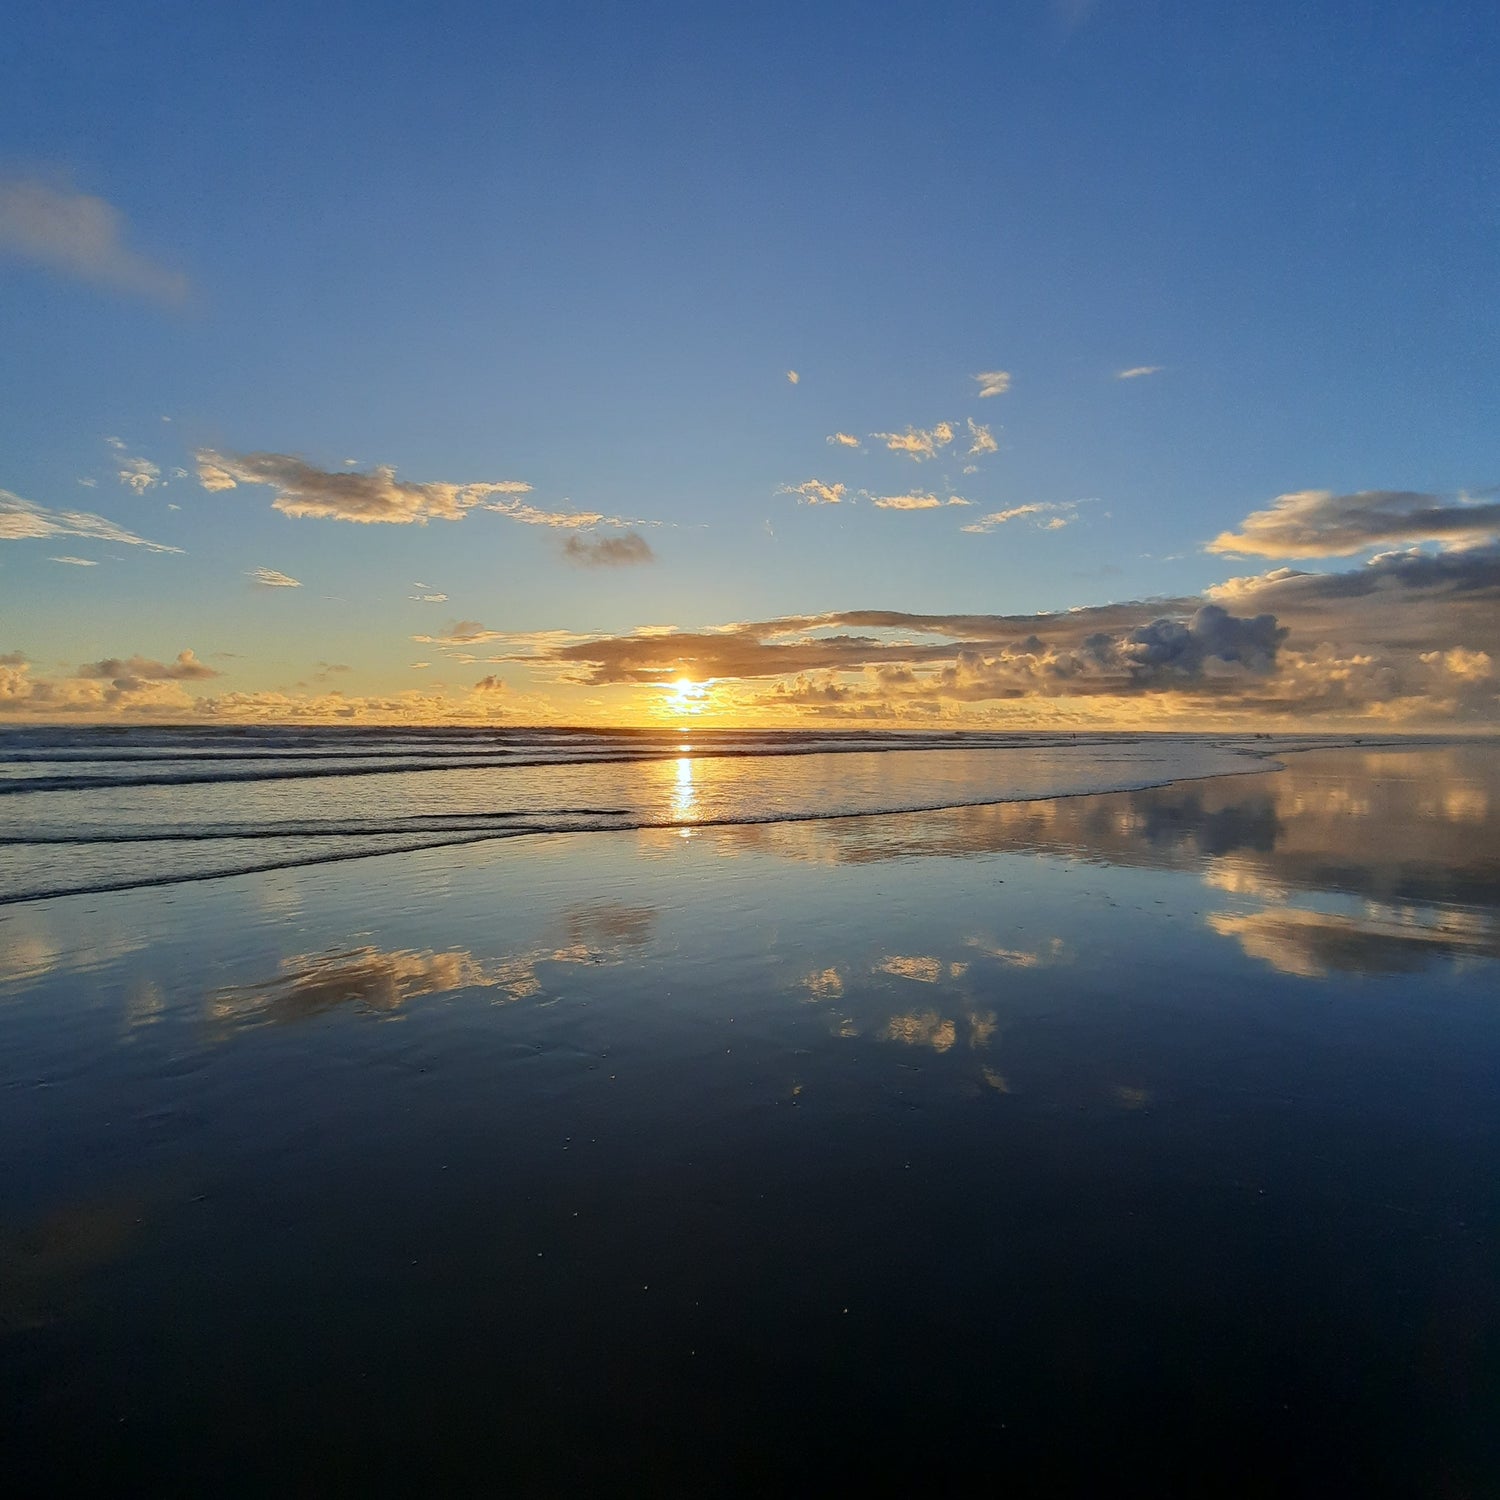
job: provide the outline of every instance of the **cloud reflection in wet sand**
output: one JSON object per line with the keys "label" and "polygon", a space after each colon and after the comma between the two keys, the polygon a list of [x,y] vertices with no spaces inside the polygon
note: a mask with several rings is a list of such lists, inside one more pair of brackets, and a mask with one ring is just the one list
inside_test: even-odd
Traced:
{"label": "cloud reflection in wet sand", "polygon": [[297,1022],[350,1003],[383,1015],[395,1013],[412,1000],[467,989],[495,990],[508,1001],[534,998],[545,991],[540,969],[545,964],[599,964],[616,961],[622,947],[639,947],[649,940],[655,919],[654,909],[605,902],[570,909],[563,917],[564,941],[493,959],[480,959],[468,950],[383,950],[373,946],[284,957],[277,976],[259,983],[221,988],[209,994],[207,1008],[210,1021],[234,1028]]}
{"label": "cloud reflection in wet sand", "polygon": [[[1246,952],[1292,974],[1405,972],[1445,957],[1492,959],[1500,955],[1500,757],[1491,743],[1404,751],[1322,750],[1288,757],[1284,771],[1122,793],[967,808],[910,818],[858,819],[724,833],[724,842],[798,859],[847,864],[929,856],[1032,853],[1124,866],[1191,870],[1215,891],[1263,905],[1261,910],[1215,912],[1205,918],[1212,931],[1238,940]],[[1351,910],[1331,915],[1306,904],[1311,895],[1330,895],[1363,903]],[[1014,952],[1008,960],[1022,966],[1040,957]]]}

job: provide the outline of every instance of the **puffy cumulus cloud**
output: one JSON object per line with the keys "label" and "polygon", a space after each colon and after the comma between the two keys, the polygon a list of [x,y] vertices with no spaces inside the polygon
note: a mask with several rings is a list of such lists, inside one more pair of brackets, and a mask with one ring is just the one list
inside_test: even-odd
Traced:
{"label": "puffy cumulus cloud", "polygon": [[0,180],[0,252],[76,279],[168,304],[185,302],[190,290],[187,278],[128,247],[123,216],[106,200],[65,187],[27,178],[11,177]]}
{"label": "puffy cumulus cloud", "polygon": [[975,456],[992,454],[998,451],[998,444],[989,426],[977,423],[969,417],[966,422],[971,442],[968,452],[969,456]]}
{"label": "puffy cumulus cloud", "polygon": [[0,541],[39,539],[57,536],[76,536],[141,547],[151,552],[180,554],[183,549],[145,539],[98,515],[74,511],[52,510],[4,490],[0,490]]}
{"label": "puffy cumulus cloud", "polygon": [[0,717],[34,717],[45,720],[60,717],[108,718],[123,715],[171,718],[191,711],[194,701],[175,681],[165,681],[125,673],[113,678],[80,677],[55,679],[33,677],[26,659],[15,656],[0,657]]}
{"label": "puffy cumulus cloud", "polygon": [[136,655],[128,659],[108,658],[79,666],[76,676],[82,679],[117,679],[128,678],[149,681],[173,681],[204,680],[219,677],[221,673],[197,659],[193,650],[183,650],[171,663],[162,663]]}
{"label": "puffy cumulus cloud", "polygon": [[1401,491],[1367,491],[1340,495],[1324,489],[1281,494],[1269,507],[1247,516],[1237,531],[1225,531],[1206,545],[1209,552],[1292,558],[1349,555],[1384,544],[1435,541],[1458,546],[1493,541],[1500,533],[1500,503]]}
{"label": "puffy cumulus cloud", "polygon": [[[238,455],[203,449],[196,454],[199,482],[210,491],[222,491],[244,484],[266,485],[277,491],[272,507],[292,517],[331,519],[364,524],[424,524],[430,520],[456,521],[476,507],[513,514],[517,520],[531,521],[551,515],[507,498],[530,492],[531,486],[519,481],[466,483],[398,481],[393,467],[381,465],[367,472],[322,470],[293,456],[273,453]],[[584,525],[603,518],[592,517]]]}
{"label": "puffy cumulus cloud", "polygon": [[777,493],[796,495],[802,503],[814,505],[819,504],[839,504],[845,499],[846,487],[843,483],[829,484],[817,479],[809,479],[801,484],[792,486],[783,486]]}
{"label": "puffy cumulus cloud", "polygon": [[246,571],[248,576],[259,586],[270,588],[299,588],[303,585],[299,581],[280,571],[265,567],[257,567]]}
{"label": "puffy cumulus cloud", "polygon": [[871,438],[883,442],[890,451],[903,453],[917,461],[933,457],[938,449],[951,444],[954,438],[954,428],[949,422],[943,421],[928,429],[908,428],[904,433],[884,432],[870,433]]}
{"label": "puffy cumulus cloud", "polygon": [[835,432],[827,437],[826,442],[831,445],[854,449],[860,449],[861,441],[858,437],[852,434],[841,432]]}
{"label": "puffy cumulus cloud", "polygon": [[969,507],[973,502],[955,495],[943,499],[932,493],[911,492],[906,494],[886,496],[870,496],[871,502],[878,509],[905,511],[929,510],[949,506]]}
{"label": "puffy cumulus cloud", "polygon": [[1129,380],[1141,378],[1160,373],[1164,367],[1153,365],[1143,365],[1128,368],[1117,371],[1115,378],[1119,380]]}
{"label": "puffy cumulus cloud", "polygon": [[1004,371],[991,371],[977,374],[972,377],[977,383],[979,387],[977,395],[982,399],[1008,393],[1012,383],[1011,373]]}
{"label": "puffy cumulus cloud", "polygon": [[[1071,512],[1075,510],[1079,502],[1033,502],[1000,510],[980,517],[962,527],[962,531],[973,534],[983,534],[1016,520],[1038,517],[1059,512]],[[1049,521],[1037,522],[1045,529],[1060,529],[1070,523],[1071,516],[1053,514]]]}
{"label": "puffy cumulus cloud", "polygon": [[120,483],[139,495],[159,485],[161,471],[158,465],[142,457],[132,457],[122,459],[116,473]]}
{"label": "puffy cumulus cloud", "polygon": [[612,567],[637,565],[654,562],[655,554],[644,538],[636,532],[628,532],[622,535],[592,538],[574,534],[567,538],[563,548],[564,556],[571,562],[584,567]]}

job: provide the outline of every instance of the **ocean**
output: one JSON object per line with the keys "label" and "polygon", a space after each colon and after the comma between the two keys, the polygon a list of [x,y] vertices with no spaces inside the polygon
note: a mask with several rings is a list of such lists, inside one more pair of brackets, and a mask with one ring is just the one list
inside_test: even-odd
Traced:
{"label": "ocean", "polygon": [[0,730],[0,902],[87,891],[103,891],[533,834],[763,823],[928,810],[1139,788],[1185,779],[1263,770],[1274,751],[1342,740],[1188,735],[699,733],[349,728],[110,728]]}
{"label": "ocean", "polygon": [[73,728],[6,732],[0,925],[0,1405],[5,1471],[21,1492],[768,1494],[875,1485],[926,1492],[1499,1493],[1500,1472],[1500,747],[1493,741],[1118,735],[946,737]]}

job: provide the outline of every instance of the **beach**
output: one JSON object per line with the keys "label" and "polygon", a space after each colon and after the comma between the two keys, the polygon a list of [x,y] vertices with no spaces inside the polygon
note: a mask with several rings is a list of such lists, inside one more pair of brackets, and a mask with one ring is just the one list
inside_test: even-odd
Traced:
{"label": "beach", "polygon": [[[1500,1220],[1500,747],[1493,741],[1369,744],[1065,737],[1024,744],[829,747],[719,754],[648,741],[644,758],[546,757],[512,771],[407,768],[420,743],[369,745],[394,771],[203,786],[180,738],[110,764],[13,761],[9,775],[106,778],[11,795],[0,914],[0,1376],[9,1470],[23,1481],[162,1493],[399,1490],[782,1492],[875,1481],[942,1492],[977,1484],[1488,1493],[1500,1475],[1500,1295],[1494,1275]],[[519,838],[480,818],[531,818]]]}

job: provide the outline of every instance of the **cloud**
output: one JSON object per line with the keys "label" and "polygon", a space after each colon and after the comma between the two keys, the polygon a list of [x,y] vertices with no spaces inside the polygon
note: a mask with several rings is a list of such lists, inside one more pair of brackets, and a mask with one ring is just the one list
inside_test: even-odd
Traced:
{"label": "cloud", "polygon": [[172,663],[162,663],[138,656],[127,659],[109,658],[80,666],[76,674],[79,679],[138,679],[144,681],[170,681],[203,680],[218,677],[221,673],[198,660],[192,650],[183,650]]}
{"label": "cloud", "polygon": [[786,377],[789,383],[795,385],[800,382],[800,374],[795,370],[787,370]]}
{"label": "cloud", "polygon": [[76,536],[142,547],[152,552],[180,554],[184,549],[147,540],[104,518],[90,513],[51,510],[4,490],[0,490],[0,542],[58,536]]}
{"label": "cloud", "polygon": [[472,690],[477,693],[503,693],[509,690],[506,682],[497,675],[492,673],[476,682]]}
{"label": "cloud", "polygon": [[979,384],[978,397],[985,398],[1005,394],[1011,388],[1012,378],[1008,371],[991,371],[977,374],[972,377]]}
{"label": "cloud", "polygon": [[910,427],[903,433],[877,432],[870,434],[871,438],[881,440],[889,450],[906,454],[918,462],[933,457],[937,449],[952,443],[955,431],[949,422],[938,422],[932,429],[919,429]]}
{"label": "cloud", "polygon": [[[1066,512],[1074,510],[1079,502],[1033,502],[1004,509],[982,516],[960,528],[964,532],[974,534],[987,533],[1014,520],[1038,516],[1052,512]],[[1044,523],[1039,523],[1045,529],[1058,529],[1069,524],[1069,520],[1059,515]]]}
{"label": "cloud", "polygon": [[971,440],[971,446],[968,451],[969,456],[993,454],[998,451],[998,444],[989,427],[975,422],[971,417],[966,420]]}
{"label": "cloud", "polygon": [[1224,531],[1206,546],[1208,552],[1250,554],[1274,558],[1291,558],[1347,555],[1392,542],[1439,541],[1458,546],[1494,539],[1500,532],[1500,503],[1474,501],[1463,495],[1456,500],[1428,493],[1378,490],[1339,495],[1322,489],[1280,495],[1267,508],[1248,515],[1237,532]]}
{"label": "cloud", "polygon": [[299,581],[279,571],[264,567],[257,567],[246,571],[247,575],[258,585],[269,588],[299,588],[303,585]]}
{"label": "cloud", "polygon": [[804,504],[840,504],[845,499],[846,487],[843,483],[828,484],[816,479],[809,479],[801,484],[793,486],[782,486],[776,493],[797,495]]}
{"label": "cloud", "polygon": [[530,492],[531,486],[518,480],[460,484],[439,482],[418,483],[398,480],[391,466],[377,466],[369,472],[325,471],[289,455],[269,453],[238,455],[201,449],[196,455],[199,481],[207,491],[224,491],[242,483],[270,486],[277,491],[272,507],[289,516],[319,518],[369,524],[425,524],[430,520],[458,521],[474,507],[512,514],[526,521],[546,519],[546,524],[574,524],[503,498]]}
{"label": "cloud", "polygon": [[191,290],[186,276],[159,265],[126,246],[123,215],[104,199],[32,179],[0,178],[0,251],[63,275],[163,303],[181,304]]}
{"label": "cloud", "polygon": [[406,597],[415,602],[447,602],[449,597],[446,593],[438,592]]}
{"label": "cloud", "polygon": [[59,563],[83,567],[90,567],[97,566],[97,561],[70,555],[51,556],[49,560]]}
{"label": "cloud", "polygon": [[449,624],[441,635],[415,635],[411,638],[417,643],[447,645],[472,645],[503,638],[507,633],[489,629],[479,622],[471,620],[460,620]]}
{"label": "cloud", "polygon": [[861,440],[855,435],[842,432],[835,432],[827,437],[826,442],[831,445],[845,447],[859,450],[861,446]]}
{"label": "cloud", "polygon": [[117,473],[120,483],[139,495],[159,484],[161,472],[159,466],[142,457],[134,457],[121,460]]}
{"label": "cloud", "polygon": [[655,561],[655,554],[644,538],[634,531],[622,535],[588,538],[576,534],[568,536],[563,548],[564,555],[570,562],[587,567],[612,567],[644,564]]}
{"label": "cloud", "polygon": [[876,508],[903,511],[929,510],[947,506],[971,506],[972,502],[957,495],[942,499],[932,493],[913,492],[899,495],[883,496],[871,496],[871,502]]}
{"label": "cloud", "polygon": [[1145,377],[1161,372],[1164,367],[1153,365],[1143,365],[1120,370],[1116,374],[1115,378],[1119,380],[1130,380]]}

